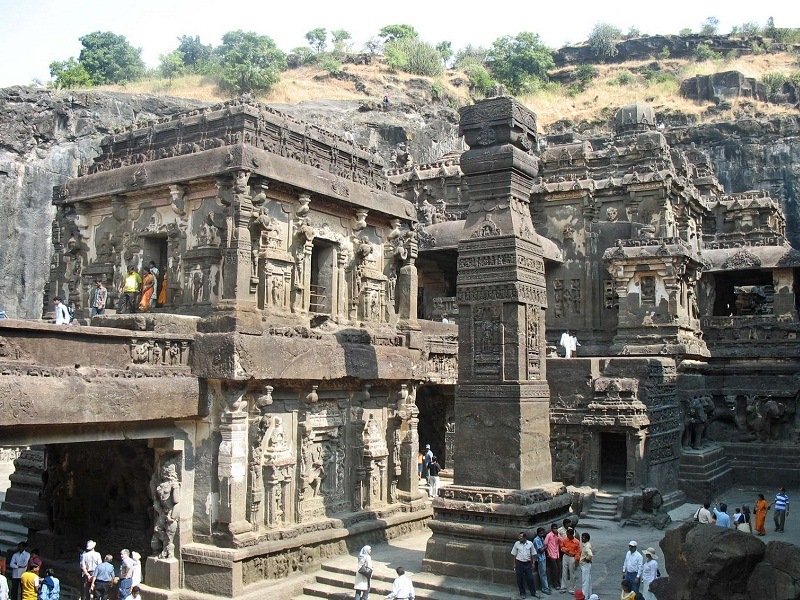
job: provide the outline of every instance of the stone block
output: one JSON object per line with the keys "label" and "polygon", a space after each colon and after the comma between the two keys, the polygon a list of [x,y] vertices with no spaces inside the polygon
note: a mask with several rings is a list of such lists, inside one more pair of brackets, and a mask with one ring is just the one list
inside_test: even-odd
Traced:
{"label": "stone block", "polygon": [[168,590],[174,590],[180,587],[180,572],[178,560],[174,558],[170,559],[160,559],[151,556],[147,558],[146,567],[147,580],[146,582],[148,586]]}
{"label": "stone block", "polygon": [[678,480],[679,485],[689,498],[696,501],[702,502],[731,487],[734,481],[734,474],[724,449],[718,445],[711,445],[698,450],[692,449],[683,449],[680,458]]}

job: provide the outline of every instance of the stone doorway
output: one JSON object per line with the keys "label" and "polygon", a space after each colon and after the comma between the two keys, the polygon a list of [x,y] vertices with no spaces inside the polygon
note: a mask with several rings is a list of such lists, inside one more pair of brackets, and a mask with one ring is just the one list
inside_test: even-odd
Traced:
{"label": "stone doorway", "polygon": [[454,386],[440,385],[422,385],[417,392],[416,404],[419,410],[419,419],[418,430],[420,449],[424,449],[426,444],[430,444],[433,452],[439,459],[440,465],[445,468],[452,468],[452,452],[448,453],[449,448],[446,441],[448,424],[454,421]]}
{"label": "stone doorway", "polygon": [[336,251],[334,245],[324,240],[315,239],[312,246],[311,265],[310,298],[309,310],[313,313],[330,315],[332,311],[333,278],[336,267]]}
{"label": "stone doorway", "polygon": [[600,486],[607,490],[625,489],[626,483],[627,457],[627,442],[625,433],[609,432],[600,432]]}

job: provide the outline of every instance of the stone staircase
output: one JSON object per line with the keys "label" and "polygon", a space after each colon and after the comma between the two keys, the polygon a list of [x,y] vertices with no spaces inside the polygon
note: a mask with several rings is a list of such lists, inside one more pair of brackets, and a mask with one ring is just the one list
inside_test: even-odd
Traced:
{"label": "stone staircase", "polygon": [[753,442],[749,443],[741,442],[735,443],[729,442],[722,444],[729,461],[736,481],[754,485],[768,485],[772,486],[779,481],[787,487],[795,487],[800,485],[800,447],[796,444],[777,445]]}
{"label": "stone staircase", "polygon": [[592,520],[611,521],[617,520],[618,500],[618,495],[611,493],[602,491],[598,491],[595,495],[594,500],[591,505],[582,522],[586,519]]}
{"label": "stone staircase", "polygon": [[10,476],[10,485],[0,506],[0,551],[15,547],[19,542],[28,539],[28,528],[22,524],[22,514],[35,512],[42,489],[42,472],[45,460],[45,450],[41,448],[25,449],[14,462],[16,468]]}

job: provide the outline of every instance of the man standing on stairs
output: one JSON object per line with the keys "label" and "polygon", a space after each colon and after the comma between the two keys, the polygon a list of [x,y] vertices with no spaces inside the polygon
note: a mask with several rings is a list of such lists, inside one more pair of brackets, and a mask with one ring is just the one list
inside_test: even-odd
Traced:
{"label": "man standing on stairs", "polygon": [[11,585],[10,596],[11,600],[18,600],[20,592],[20,583],[22,576],[27,570],[28,563],[30,559],[30,554],[27,550],[27,542],[20,542],[15,553],[11,557],[8,567],[11,573]]}
{"label": "man standing on stairs", "polygon": [[394,579],[392,591],[387,597],[387,600],[415,600],[415,592],[410,578],[405,575],[404,567],[398,567],[396,570],[398,577]]}
{"label": "man standing on stairs", "polygon": [[636,581],[643,562],[643,556],[637,549],[637,543],[634,539],[629,542],[628,551],[625,557],[622,569],[623,579],[629,582],[631,586],[631,590],[638,593],[638,587]]}

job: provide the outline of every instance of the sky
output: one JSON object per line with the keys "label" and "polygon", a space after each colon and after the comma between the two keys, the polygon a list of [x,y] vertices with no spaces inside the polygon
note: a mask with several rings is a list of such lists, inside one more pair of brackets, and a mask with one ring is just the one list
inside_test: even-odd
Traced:
{"label": "sky", "polygon": [[227,2],[197,0],[0,0],[0,87],[49,80],[49,63],[80,54],[79,36],[100,30],[124,35],[135,46],[142,49],[142,56],[148,67],[158,66],[159,56],[175,49],[179,35],[199,35],[203,43],[218,45],[224,32],[239,29],[250,30],[271,36],[283,51],[307,44],[304,33],[318,27],[351,31],[354,49],[358,49],[384,25],[407,22],[416,28],[424,40],[434,43],[449,39],[455,50],[469,44],[488,46],[498,37],[530,30],[539,34],[544,42],[553,48],[585,40],[596,22],[608,22],[626,31],[632,26],[647,34],[677,33],[685,27],[697,31],[708,16],[719,18],[721,32],[727,32],[735,25],[752,21],[762,24],[772,15],[778,27],[800,27],[800,3],[796,0],[769,0],[765,3],[740,0],[672,0],[668,2],[647,2],[627,0],[582,0],[537,2],[424,0],[371,0],[363,3],[350,0],[231,0]]}

